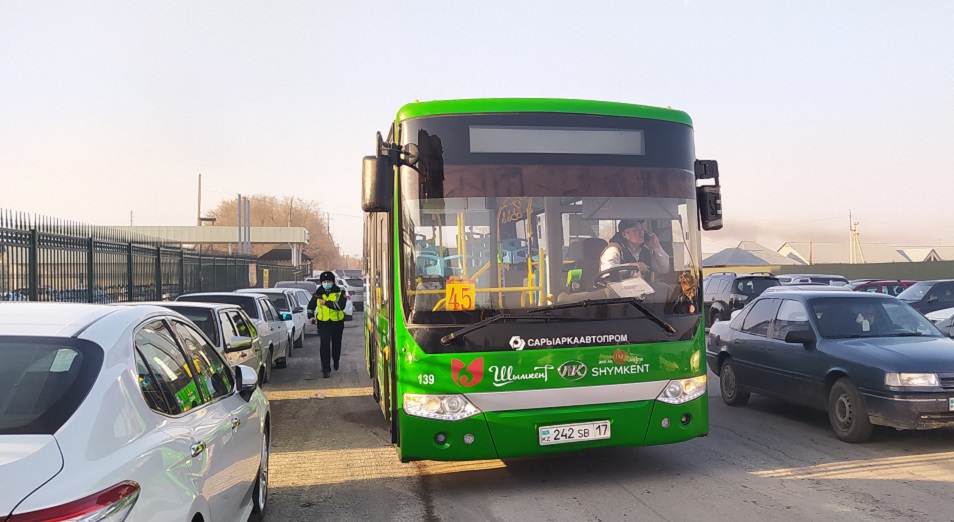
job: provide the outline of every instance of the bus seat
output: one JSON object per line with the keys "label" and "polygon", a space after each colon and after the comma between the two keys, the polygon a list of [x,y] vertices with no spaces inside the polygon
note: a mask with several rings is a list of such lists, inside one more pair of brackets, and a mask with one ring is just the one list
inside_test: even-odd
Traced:
{"label": "bus seat", "polygon": [[600,256],[607,243],[605,240],[598,238],[583,238],[571,244],[567,251],[568,257],[574,261],[574,266],[582,270],[580,281],[581,289],[585,291],[595,290],[593,284],[597,275],[600,273]]}

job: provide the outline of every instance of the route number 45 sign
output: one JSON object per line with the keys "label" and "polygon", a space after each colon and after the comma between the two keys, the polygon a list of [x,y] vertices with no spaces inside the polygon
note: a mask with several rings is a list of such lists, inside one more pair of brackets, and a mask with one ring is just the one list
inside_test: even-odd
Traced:
{"label": "route number 45 sign", "polygon": [[475,285],[474,281],[448,281],[446,285],[446,309],[450,311],[473,310],[475,306]]}

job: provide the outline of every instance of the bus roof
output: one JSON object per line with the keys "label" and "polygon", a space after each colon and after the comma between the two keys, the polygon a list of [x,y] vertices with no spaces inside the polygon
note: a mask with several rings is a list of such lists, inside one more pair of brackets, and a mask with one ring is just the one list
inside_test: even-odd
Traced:
{"label": "bus roof", "polygon": [[692,126],[691,118],[685,112],[673,109],[615,102],[549,98],[486,98],[478,99],[446,100],[415,102],[404,105],[397,113],[397,122],[419,117],[460,114],[513,113],[540,112],[647,118],[681,123]]}

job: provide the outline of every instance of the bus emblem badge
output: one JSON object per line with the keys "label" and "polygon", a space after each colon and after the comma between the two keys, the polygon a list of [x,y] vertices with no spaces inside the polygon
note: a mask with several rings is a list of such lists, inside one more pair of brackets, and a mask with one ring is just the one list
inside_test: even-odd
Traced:
{"label": "bus emblem badge", "polygon": [[567,361],[560,366],[558,370],[559,375],[566,380],[570,381],[574,381],[582,379],[586,375],[587,367],[583,362],[573,360],[575,361]]}
{"label": "bus emblem badge", "polygon": [[466,387],[471,387],[479,383],[482,379],[484,371],[484,365],[483,356],[471,362],[467,367],[464,375],[459,375],[466,365],[463,361],[456,359],[452,359],[451,363],[452,371],[452,378],[455,384]]}
{"label": "bus emblem badge", "polygon": [[522,350],[526,345],[526,341],[522,337],[518,336],[513,336],[509,342],[510,346],[515,350]]}

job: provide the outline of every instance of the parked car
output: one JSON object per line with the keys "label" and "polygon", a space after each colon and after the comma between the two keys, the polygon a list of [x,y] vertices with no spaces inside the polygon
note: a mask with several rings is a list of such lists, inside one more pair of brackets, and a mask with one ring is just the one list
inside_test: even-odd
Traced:
{"label": "parked car", "polygon": [[836,286],[844,286],[850,283],[844,276],[837,275],[819,274],[784,274],[778,276],[779,282],[784,285],[796,284],[817,283]]}
{"label": "parked car", "polygon": [[954,307],[950,308],[946,308],[928,313],[924,315],[935,324],[941,332],[949,337],[954,337]]}
{"label": "parked car", "polygon": [[290,315],[285,318],[278,312],[265,295],[248,293],[220,292],[202,293],[186,294],[178,297],[175,301],[223,303],[239,305],[251,319],[256,331],[261,339],[263,349],[270,355],[266,358],[277,368],[285,368],[287,364],[287,357],[291,355],[290,337],[285,321],[290,319]]}
{"label": "parked car", "polygon": [[234,372],[198,329],[178,312],[155,306],[120,307],[97,304],[57,303],[5,303],[0,319],[0,398],[0,477],[5,477],[0,492],[0,518],[7,521],[72,520],[179,521],[260,519],[266,510],[271,421],[268,401],[259,387],[255,370],[240,364]]}
{"label": "parked car", "polygon": [[345,291],[346,291],[353,305],[355,311],[363,311],[364,306],[364,280],[359,277],[336,277],[336,284]]}
{"label": "parked car", "polygon": [[833,286],[820,283],[805,283],[797,285],[782,285],[771,287],[766,289],[765,292],[775,293],[780,292],[807,291],[832,292],[851,292],[852,290],[846,286]]}
{"label": "parked car", "polygon": [[161,306],[178,312],[194,323],[206,336],[212,344],[233,368],[238,365],[245,365],[255,370],[259,377],[259,384],[267,383],[271,376],[271,365],[268,361],[260,339],[253,325],[252,321],[240,306],[222,303],[180,302],[162,302],[122,303],[126,306],[150,305]]}
{"label": "parked car", "polygon": [[767,289],[780,284],[777,278],[769,273],[738,274],[731,272],[721,272],[708,275],[703,279],[704,313],[709,325],[713,324],[718,321],[729,319],[732,311],[741,309],[750,301]]}
{"label": "parked car", "polygon": [[954,306],[954,279],[947,279],[943,280],[933,280],[916,282],[900,293],[897,297],[903,300],[921,313],[925,313]]}
{"label": "parked car", "polygon": [[846,287],[854,291],[881,293],[894,296],[898,296],[901,292],[915,283],[917,281],[909,280],[860,280],[858,281],[851,281]]}
{"label": "parked car", "polygon": [[304,280],[302,281],[280,281],[275,284],[275,288],[295,288],[303,290],[309,293],[310,297],[317,291],[319,285],[315,281]]}
{"label": "parked car", "polygon": [[267,296],[272,305],[281,313],[291,315],[290,319],[286,321],[286,326],[288,330],[293,347],[300,348],[303,346],[304,328],[307,322],[306,313],[307,302],[299,303],[294,290],[286,288],[270,288],[266,289],[258,288],[251,288],[247,289],[240,289],[235,292],[244,293],[257,293]]}
{"label": "parked car", "polygon": [[731,321],[713,324],[707,335],[706,355],[709,368],[719,375],[723,401],[730,406],[745,405],[752,393],[769,395],[827,411],[831,426],[837,437],[845,442],[862,442],[870,437],[873,425],[889,426],[897,429],[927,429],[954,425],[954,340],[946,337],[927,319],[901,300],[882,294],[851,292],[792,291],[763,293]]}

